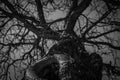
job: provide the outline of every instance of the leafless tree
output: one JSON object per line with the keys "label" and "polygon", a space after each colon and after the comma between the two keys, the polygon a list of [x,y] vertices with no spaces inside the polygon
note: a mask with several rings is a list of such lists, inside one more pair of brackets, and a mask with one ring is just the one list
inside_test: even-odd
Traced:
{"label": "leafless tree", "polygon": [[[76,65],[82,62],[85,63],[90,61],[90,65],[94,65],[92,68],[97,70],[97,68],[94,64],[94,61],[101,60],[101,57],[103,57],[102,70],[102,77],[106,76],[106,80],[109,79],[117,80],[120,75],[120,65],[119,63],[120,59],[119,55],[120,47],[120,41],[119,43],[120,37],[120,15],[119,17],[120,11],[120,0],[0,0],[0,80],[23,80],[26,74],[26,69],[27,69],[32,65],[42,58],[46,56],[49,56],[47,62],[45,62],[46,65],[49,60],[50,55],[54,55],[52,59],[55,59],[55,63],[59,63],[59,60],[57,60],[54,54],[58,53],[59,49],[58,46],[62,46],[63,47],[59,50],[66,53],[68,52],[67,56],[70,55],[76,62],[75,66]],[[77,72],[77,68],[81,66],[82,65],[79,65],[75,68],[70,68],[74,71],[76,70],[76,74],[73,75],[77,77]],[[109,57],[109,61],[105,62],[105,56],[109,56],[108,57],[112,56],[112,60],[111,61]],[[63,43],[67,41],[66,40],[70,43],[68,39],[72,40],[72,44],[65,44]],[[83,56],[88,56],[90,60],[88,60]],[[65,52],[62,48],[66,46],[68,48],[64,48],[64,50],[68,50]],[[82,53],[86,54],[81,57],[80,57]],[[59,12],[64,12],[61,16]],[[90,73],[82,73],[85,74],[92,74]],[[79,76],[76,80],[80,79]],[[51,44],[52,45],[55,44],[52,48]],[[91,73],[94,73],[94,69],[93,72]],[[54,51],[57,50],[56,52]],[[79,52],[76,51],[78,50]],[[99,54],[100,56],[97,55]],[[88,79],[90,78],[89,76]]]}

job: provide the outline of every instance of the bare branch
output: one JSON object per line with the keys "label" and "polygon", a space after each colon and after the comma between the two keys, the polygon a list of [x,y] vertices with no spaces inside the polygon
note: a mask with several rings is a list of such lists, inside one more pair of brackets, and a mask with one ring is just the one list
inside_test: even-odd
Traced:
{"label": "bare branch", "polygon": [[44,28],[49,29],[51,29],[47,26],[46,21],[44,17],[43,7],[40,0],[35,0],[36,4],[39,17],[39,19],[42,25],[44,25]]}
{"label": "bare branch", "polygon": [[[16,14],[7,12],[1,8],[0,7],[0,11],[1,11],[7,16],[11,18],[15,18],[19,20],[24,23],[25,26],[23,27],[25,27],[37,35],[37,36],[42,37],[49,39],[59,40],[60,39],[59,34],[56,33],[50,30],[47,30],[40,28],[39,29],[34,26],[34,25],[30,23],[26,20],[25,21],[24,17],[19,14]],[[53,35],[50,34],[51,32],[52,34]]]}
{"label": "bare branch", "polygon": [[0,32],[2,28],[11,20],[13,19],[11,18],[12,19],[8,19],[6,22],[1,25],[0,26]]}
{"label": "bare branch", "polygon": [[95,26],[105,18],[113,11],[111,10],[106,11],[95,23],[94,23],[88,28],[86,29],[82,36],[85,37],[88,32]]}
{"label": "bare branch", "polygon": [[101,45],[105,45],[110,47],[111,48],[118,50],[120,50],[120,46],[116,46],[110,43],[106,42],[93,41],[85,40],[85,42],[90,43],[95,45],[99,45],[97,44]]}
{"label": "bare branch", "polygon": [[7,43],[9,44],[0,43],[0,45],[6,46],[10,46],[14,47],[14,46],[27,45],[33,45],[35,43],[25,43],[19,42],[21,43]]}
{"label": "bare branch", "polygon": [[113,66],[110,64],[103,63],[104,67],[106,67],[107,71],[109,70],[110,73],[108,74],[116,75],[120,76],[120,67],[116,66]]}
{"label": "bare branch", "polygon": [[73,29],[75,25],[78,18],[87,7],[88,7],[92,0],[83,0],[79,5],[76,10],[76,12],[75,10],[71,16],[70,16],[68,20],[69,20],[68,24],[67,25],[66,32],[71,33],[69,34],[74,33]]}
{"label": "bare branch", "polygon": [[120,26],[120,22],[118,21],[111,21],[109,22],[100,22],[103,24],[113,25]]}
{"label": "bare branch", "polygon": [[57,19],[51,22],[47,23],[49,26],[50,26],[55,23],[58,22],[62,21],[67,19],[67,17],[63,18]]}
{"label": "bare branch", "polygon": [[17,13],[17,12],[13,5],[7,0],[1,0],[13,13]]}
{"label": "bare branch", "polygon": [[100,34],[96,36],[90,36],[86,39],[92,39],[101,37],[110,33],[118,31],[119,33],[120,31],[120,29],[113,29],[115,30],[111,30]]}

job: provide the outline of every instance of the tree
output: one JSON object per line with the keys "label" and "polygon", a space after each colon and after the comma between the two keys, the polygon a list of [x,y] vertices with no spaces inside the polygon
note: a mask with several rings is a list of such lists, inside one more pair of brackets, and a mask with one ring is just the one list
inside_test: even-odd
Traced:
{"label": "tree", "polygon": [[[111,78],[116,80],[117,78],[120,74],[119,68],[120,64],[118,63],[120,58],[119,59],[120,41],[119,43],[120,35],[120,27],[119,29],[120,23],[120,15],[119,17],[120,5],[119,7],[120,1],[118,0],[0,0],[0,79],[3,80],[17,80],[24,79],[26,73],[26,69],[31,65],[43,57],[49,54],[49,49],[53,52],[49,55],[54,55],[54,47],[52,51],[50,47],[54,43],[56,48],[56,45],[64,43],[65,40],[73,40],[73,43],[76,42],[71,48],[78,48],[80,49],[74,50],[73,49],[73,54],[71,53],[70,55],[73,59],[79,63],[79,59],[83,58],[83,62],[85,61],[84,56],[88,56],[91,60],[91,66],[94,61],[94,56],[95,54],[91,54],[92,52],[96,53],[100,55],[99,57],[95,59],[96,61],[101,55],[103,58],[103,70],[106,73],[101,76],[107,76],[107,78]],[[109,62],[104,62],[105,56],[112,56],[113,60],[109,60]],[[79,58],[77,58],[78,55],[81,56],[80,53],[86,54]],[[59,12],[62,12],[66,15],[60,15]],[[65,50],[69,51],[68,49],[69,45],[68,46]],[[55,15],[53,17],[49,17],[53,15],[51,14]],[[78,50],[79,50],[78,54],[76,54]]]}

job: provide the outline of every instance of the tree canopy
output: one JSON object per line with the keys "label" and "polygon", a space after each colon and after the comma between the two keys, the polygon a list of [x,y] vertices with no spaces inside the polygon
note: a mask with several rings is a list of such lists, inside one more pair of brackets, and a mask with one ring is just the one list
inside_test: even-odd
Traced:
{"label": "tree canopy", "polygon": [[[96,53],[98,54],[102,57],[104,66],[103,75],[108,79],[118,80],[118,74],[120,77],[120,53],[119,55],[120,47],[120,4],[120,0],[0,0],[0,79],[3,80],[20,80],[24,78],[25,77],[26,69],[32,64],[48,54],[50,49],[51,51],[51,55],[54,51],[54,48],[52,52],[51,48],[55,43],[55,46],[61,44],[66,40],[69,39],[73,39],[75,43],[75,45],[69,44],[65,44],[69,46],[66,49],[72,45],[71,49],[75,48],[75,46],[79,47],[81,51],[81,53],[85,50],[88,54]],[[73,50],[73,55],[71,52],[71,56],[75,58],[75,54],[76,50]]]}

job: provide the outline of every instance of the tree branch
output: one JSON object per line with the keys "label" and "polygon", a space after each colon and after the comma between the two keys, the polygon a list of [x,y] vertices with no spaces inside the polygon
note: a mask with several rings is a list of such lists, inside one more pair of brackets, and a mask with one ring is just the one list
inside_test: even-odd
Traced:
{"label": "tree branch", "polygon": [[111,21],[109,22],[100,22],[103,24],[113,25],[120,26],[120,22],[118,21]]}
{"label": "tree branch", "polygon": [[8,8],[8,10],[9,8],[11,12],[14,13],[18,13],[12,4],[7,0],[1,0]]}
{"label": "tree branch", "polygon": [[120,1],[118,0],[103,0],[107,6],[109,10],[110,9],[114,8],[114,9],[120,6],[119,3],[120,5]]}
{"label": "tree branch", "polygon": [[35,0],[37,8],[39,19],[42,25],[44,25],[44,28],[49,29],[51,29],[47,26],[46,21],[44,17],[43,7],[40,0]]}
{"label": "tree branch", "polygon": [[[25,21],[24,17],[19,14],[16,14],[7,12],[1,8],[0,7],[0,11],[2,11],[2,13],[11,18],[15,18],[19,20],[24,23],[25,26],[23,27],[25,27],[31,31],[39,37],[47,38],[48,39],[59,40],[60,39],[59,34],[56,33],[52,31],[43,29],[44,28],[39,28],[39,29],[34,26],[34,25],[30,23],[26,20]],[[50,33],[51,33],[51,34],[50,35]],[[53,34],[52,35],[52,33],[53,33]]]}
{"label": "tree branch", "polygon": [[120,32],[120,29],[113,29],[115,30],[111,30],[107,32],[102,33],[96,36],[91,36],[86,39],[92,39],[100,37],[108,34],[113,32],[118,31]]}
{"label": "tree branch", "polygon": [[73,15],[72,13],[68,19],[68,21],[69,21],[67,25],[66,32],[70,34],[74,33],[74,31],[73,30],[75,25],[78,18],[82,13],[89,5],[91,2],[91,0],[83,0],[79,5],[75,11],[74,10]]}
{"label": "tree branch", "polygon": [[86,41],[84,42],[90,43],[96,45],[98,44],[105,45],[117,50],[120,50],[120,46],[114,46],[113,44],[106,42],[93,41],[84,40]]}
{"label": "tree branch", "polygon": [[113,10],[109,10],[105,12],[99,19],[100,20],[98,20],[94,23],[88,28],[86,29],[82,36],[85,37],[88,32],[101,21],[109,15],[112,11]]}
{"label": "tree branch", "polygon": [[103,63],[104,67],[106,67],[107,71],[109,70],[109,72],[112,72],[108,74],[116,75],[120,76],[120,67],[116,66],[113,66],[110,64]]}
{"label": "tree branch", "polygon": [[50,26],[55,23],[58,22],[62,21],[67,19],[67,17],[63,17],[65,18],[60,18],[48,23],[46,23]]}
{"label": "tree branch", "polygon": [[21,43],[7,43],[9,44],[0,43],[0,45],[7,46],[12,46],[13,47],[23,45],[33,45],[35,43],[29,43],[31,42],[27,43],[19,42]]}
{"label": "tree branch", "polygon": [[[37,20],[34,18],[35,17],[25,15],[23,14],[18,14],[28,20],[30,20],[37,24],[37,25],[41,22]],[[44,25],[39,25],[42,26]]]}

